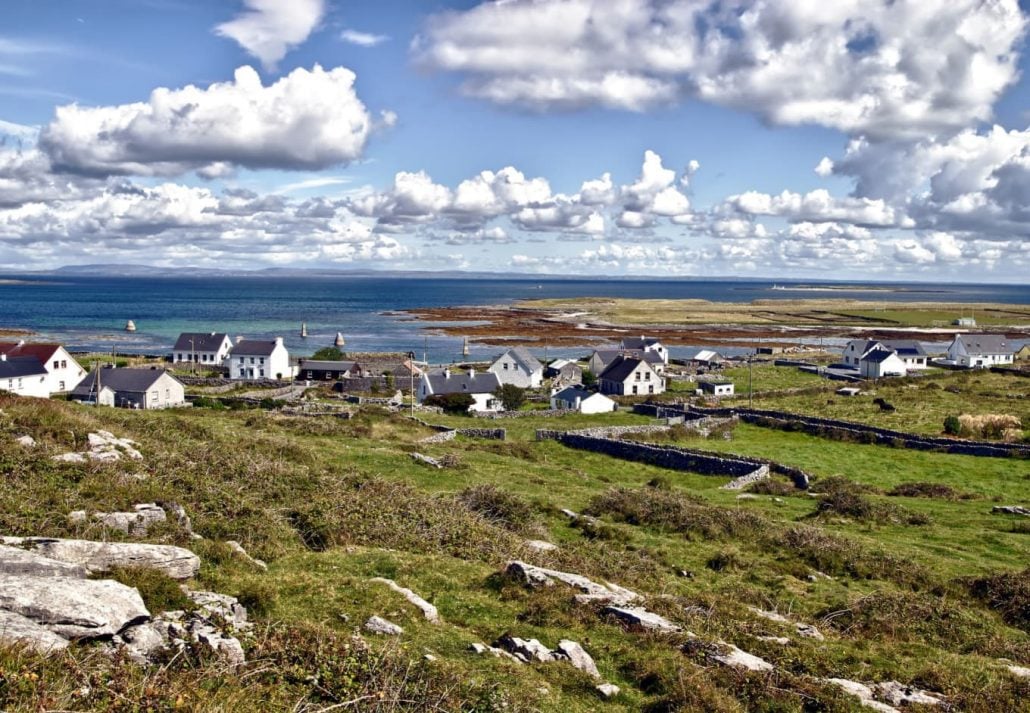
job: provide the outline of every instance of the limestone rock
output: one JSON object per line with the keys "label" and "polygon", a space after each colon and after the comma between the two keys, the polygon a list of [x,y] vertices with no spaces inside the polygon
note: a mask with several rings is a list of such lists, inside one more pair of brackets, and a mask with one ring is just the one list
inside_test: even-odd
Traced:
{"label": "limestone rock", "polygon": [[15,442],[24,447],[29,448],[33,448],[37,445],[35,440],[31,436],[27,435],[16,437]]}
{"label": "limestone rock", "polygon": [[70,564],[49,558],[37,553],[15,547],[0,545],[0,573],[10,575],[29,575],[38,577],[55,576],[84,579],[87,575],[86,569],[80,565]]}
{"label": "limestone rock", "polygon": [[371,616],[364,624],[364,628],[369,632],[378,634],[395,636],[403,634],[403,628],[398,625],[391,622],[378,616]]}
{"label": "limestone rock", "polygon": [[[146,536],[149,527],[156,523],[165,522],[167,517],[163,508],[154,503],[136,504],[132,512],[96,512],[92,514],[92,519],[97,521],[105,527],[128,534],[142,537]],[[79,510],[69,514],[69,520],[74,523],[80,523],[89,519],[86,511]]]}
{"label": "limestone rock", "polygon": [[779,645],[790,645],[790,639],[786,637],[768,636],[757,636],[756,638],[759,640],[771,643],[775,643]]}
{"label": "limestone rock", "polygon": [[436,459],[417,452],[412,452],[411,455],[412,459],[419,463],[439,469],[443,469],[443,465]]}
{"label": "limestone rock", "polygon": [[569,661],[571,665],[597,679],[601,678],[600,674],[593,659],[582,647],[579,643],[569,640],[561,640],[552,655],[553,658],[563,658]]}
{"label": "limestone rock", "polygon": [[934,706],[942,705],[944,701],[943,697],[937,694],[902,684],[896,681],[886,681],[872,686],[878,696],[894,706],[906,706],[916,704]]}
{"label": "limestone rock", "polygon": [[113,636],[130,624],[146,620],[149,614],[137,590],[111,580],[94,580],[49,576],[40,577],[1,574],[0,579],[0,608],[21,615],[34,621],[60,636],[75,639]]}
{"label": "limestone rock", "polygon": [[525,662],[505,650],[495,647],[487,646],[481,643],[472,643],[469,648],[474,652],[481,655],[490,654],[495,657],[504,658],[520,664]]}
{"label": "limestone rock", "polygon": [[230,540],[224,543],[236,554],[242,559],[250,564],[263,571],[267,571],[268,567],[264,561],[253,558],[243,547],[238,541]]}
{"label": "limestone rock", "polygon": [[1030,508],[1019,506],[994,506],[992,509],[992,514],[1003,514],[1016,515],[1030,517]]}
{"label": "limestone rock", "polygon": [[549,552],[557,550],[558,546],[546,541],[540,540],[527,540],[524,544],[529,549],[536,552]]}
{"label": "limestone rock", "polygon": [[621,689],[614,684],[608,683],[604,683],[596,686],[595,689],[604,699],[610,699],[618,695]]}
{"label": "limestone rock", "polygon": [[1025,678],[1030,678],[1030,668],[1026,667],[1019,666],[1014,664],[1006,664],[1006,668],[1007,668],[1009,672],[1018,677]]}
{"label": "limestone rock", "polygon": [[849,694],[858,698],[863,706],[884,713],[900,713],[898,709],[890,705],[875,700],[873,691],[870,687],[858,682],[845,679],[835,678],[825,679],[825,681],[836,685]]}
{"label": "limestone rock", "polygon": [[183,587],[185,594],[198,608],[206,618],[216,617],[236,629],[243,629],[250,628],[245,607],[239,603],[237,598],[227,595],[213,592],[189,590]]}
{"label": "limestone rock", "polygon": [[721,651],[710,654],[710,658],[717,662],[727,666],[746,669],[752,671],[768,671],[773,670],[774,666],[760,657],[754,655],[746,652],[733,645],[723,642],[719,642],[722,647],[726,649],[726,652]]}
{"label": "limestone rock", "polygon": [[526,663],[535,660],[541,662],[546,662],[554,660],[551,650],[536,639],[523,639],[506,634],[496,641],[495,646],[509,652],[517,658]]}
{"label": "limestone rock", "polygon": [[53,461],[73,463],[85,463],[87,459],[82,453],[70,452],[53,456]]}
{"label": "limestone rock", "polygon": [[665,618],[642,608],[637,608],[614,606],[607,606],[602,610],[602,614],[609,614],[617,618],[622,623],[630,628],[660,632],[681,632],[682,628]]}
{"label": "limestone rock", "polygon": [[41,653],[47,653],[63,649],[68,646],[69,641],[34,621],[15,612],[0,610],[0,641],[7,643],[17,642],[31,649]]}
{"label": "limestone rock", "polygon": [[400,594],[410,603],[415,606],[422,612],[425,619],[433,623],[440,623],[441,621],[437,608],[408,588],[402,587],[392,580],[378,577],[368,580],[371,582],[385,584],[396,593]]}
{"label": "limestone rock", "polygon": [[576,596],[576,600],[581,603],[596,601],[622,605],[627,604],[640,598],[638,594],[622,587],[609,583],[599,584],[583,576],[535,566],[519,561],[513,561],[507,565],[506,574],[514,578],[521,580],[530,586],[551,586],[556,581],[578,589],[584,593]]}
{"label": "limestone rock", "polygon": [[793,627],[801,637],[812,638],[818,640],[824,640],[822,633],[814,626],[809,624],[798,622],[794,622],[778,612],[762,610],[754,607],[748,607],[750,611],[761,617],[775,622],[789,625]]}
{"label": "limestone rock", "polygon": [[175,546],[132,543],[99,542],[83,540],[70,540],[46,538],[18,538],[4,537],[2,543],[24,547],[55,560],[83,566],[91,573],[102,573],[118,567],[140,567],[161,570],[174,579],[188,579],[196,575],[200,566],[200,557],[189,551]]}

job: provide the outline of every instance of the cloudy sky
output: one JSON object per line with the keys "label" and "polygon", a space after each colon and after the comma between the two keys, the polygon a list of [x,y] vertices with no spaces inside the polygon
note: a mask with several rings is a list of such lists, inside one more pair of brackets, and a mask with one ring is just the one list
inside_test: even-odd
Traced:
{"label": "cloudy sky", "polygon": [[1025,282],[1030,274],[1030,76],[1026,47],[1030,0],[375,0],[4,0],[0,28],[0,266],[8,271],[96,263],[257,268],[272,266],[529,272],[533,273],[800,277]]}

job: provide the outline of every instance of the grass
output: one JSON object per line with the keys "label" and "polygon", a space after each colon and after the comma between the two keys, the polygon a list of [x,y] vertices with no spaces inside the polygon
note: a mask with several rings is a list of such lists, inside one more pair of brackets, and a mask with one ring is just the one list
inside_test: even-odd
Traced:
{"label": "grass", "polygon": [[[69,510],[122,510],[137,502],[174,501],[184,505],[204,540],[195,542],[175,524],[153,530],[148,540],[186,545],[203,557],[195,586],[236,595],[248,606],[257,627],[245,643],[251,665],[235,673],[194,654],[148,670],[81,645],[50,659],[0,647],[0,709],[250,711],[258,699],[265,710],[545,710],[807,710],[815,699],[824,711],[857,710],[855,702],[815,677],[902,681],[942,691],[962,711],[1018,710],[1030,690],[995,661],[1001,656],[1030,665],[1030,635],[1003,602],[1021,602],[1030,542],[1012,519],[989,514],[992,502],[1025,503],[1029,486],[1025,461],[963,457],[853,444],[741,425],[730,440],[711,439],[702,447],[770,458],[805,468],[833,492],[852,492],[873,508],[924,516],[927,524],[911,525],[908,518],[861,517],[844,507],[828,512],[807,494],[770,486],[748,501],[720,488],[728,479],[665,470],[535,441],[535,429],[649,423],[631,413],[490,421],[429,415],[426,420],[461,427],[508,428],[508,442],[463,438],[440,444],[417,443],[432,432],[399,415],[365,408],[353,419],[286,417],[261,411],[130,412],[0,396],[0,533],[96,537],[95,525],[68,523]],[[646,595],[646,606],[695,632],[704,646],[625,631],[593,608],[574,605],[565,586],[530,590],[498,574],[512,557],[627,586]],[[553,646],[564,637],[580,642],[622,694],[601,703],[590,680],[561,663],[522,666],[468,652],[471,642],[491,643],[506,632]],[[102,428],[140,441],[144,462],[58,464],[48,456],[84,446],[86,434]],[[775,674],[749,675],[712,666],[703,648],[721,638],[776,664]],[[787,612],[824,630],[825,642],[797,638],[790,627],[756,618],[747,605]],[[126,571],[118,576],[138,587],[156,608],[181,605],[168,581]],[[436,626],[374,577],[389,577],[437,605],[444,623]],[[406,630],[400,638],[354,637],[371,614],[386,617]],[[230,538],[269,563],[269,572],[258,572],[234,556],[222,542]],[[452,464],[444,470],[420,466],[409,457],[414,449]],[[574,527],[559,508],[593,514],[597,525]],[[525,548],[525,538],[549,540],[560,548],[544,554]],[[13,437],[28,433],[41,443],[36,451],[16,445]],[[758,638],[790,635],[787,648]],[[925,497],[952,492],[976,497]]]}

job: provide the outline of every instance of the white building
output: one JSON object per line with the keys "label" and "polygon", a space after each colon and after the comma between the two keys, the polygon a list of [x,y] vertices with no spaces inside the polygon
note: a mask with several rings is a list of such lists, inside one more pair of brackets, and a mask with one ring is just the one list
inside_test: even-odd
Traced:
{"label": "white building", "polygon": [[162,369],[150,368],[102,368],[92,371],[72,392],[70,397],[74,400],[97,405],[149,410],[178,407],[186,403],[183,384]]}
{"label": "white building", "polygon": [[48,396],[53,393],[65,393],[74,388],[85,375],[85,371],[62,345],[49,343],[27,343],[21,341],[12,343],[0,343],[0,356],[5,356],[9,359],[26,358],[35,358],[47,372],[47,382]]}
{"label": "white building", "polygon": [[550,403],[552,409],[557,409],[577,411],[584,414],[595,414],[612,412],[616,410],[617,405],[613,400],[602,394],[589,392],[579,387],[573,386],[557,392],[551,396]]}
{"label": "white building", "polygon": [[511,384],[523,388],[539,388],[542,382],[544,371],[543,365],[524,347],[515,347],[505,352],[492,363],[488,371],[496,375],[502,384]]}
{"label": "white building", "polygon": [[858,367],[862,376],[866,378],[880,378],[892,376],[904,376],[908,373],[904,362],[895,351],[883,348],[878,348],[870,351],[861,358]]}
{"label": "white building", "polygon": [[657,354],[661,359],[663,364],[667,365],[669,360],[668,352],[658,339],[642,336],[638,338],[634,337],[623,338],[620,343],[620,349],[625,350],[633,350]]}
{"label": "white building", "polygon": [[288,349],[284,346],[282,337],[276,337],[273,341],[261,340],[250,340],[238,338],[237,343],[231,350],[228,357],[230,378],[243,380],[282,379],[293,379],[294,371],[290,364]]}
{"label": "white building", "polygon": [[733,382],[727,381],[701,381],[700,386],[703,393],[717,397],[730,397],[735,395],[735,386]]}
{"label": "white building", "polygon": [[910,370],[925,369],[928,365],[928,357],[920,342],[913,340],[850,340],[844,348],[842,354],[844,364],[861,371],[861,362],[865,356],[876,350],[887,350],[895,353],[901,361],[906,371]]}
{"label": "white building", "polygon": [[484,412],[500,411],[504,407],[494,393],[502,386],[497,374],[489,372],[476,372],[473,368],[467,372],[445,369],[437,371],[422,373],[416,399],[421,404],[432,395],[467,394],[473,398],[473,404],[469,407],[469,411]]}
{"label": "white building", "polygon": [[22,396],[42,398],[49,398],[51,392],[49,385],[47,371],[39,361],[32,357],[16,357],[8,359],[5,354],[0,354],[0,390],[7,391]]}
{"label": "white building", "polygon": [[173,363],[191,362],[205,366],[222,366],[233,346],[232,341],[226,333],[181,333],[173,348],[172,357]]}
{"label": "white building", "polygon": [[653,351],[612,349],[610,350],[595,350],[588,361],[588,369],[596,375],[600,375],[617,359],[621,357],[631,357],[644,360],[659,374],[664,373],[666,365],[660,353]]}
{"label": "white building", "polygon": [[626,396],[641,395],[653,395],[663,393],[665,389],[664,380],[652,366],[644,359],[633,357],[620,356],[609,365],[606,370],[598,376],[600,393]]}
{"label": "white building", "polygon": [[997,365],[1013,364],[1014,359],[1014,349],[1003,335],[979,334],[958,334],[948,349],[948,359],[956,364],[969,368],[987,368]]}

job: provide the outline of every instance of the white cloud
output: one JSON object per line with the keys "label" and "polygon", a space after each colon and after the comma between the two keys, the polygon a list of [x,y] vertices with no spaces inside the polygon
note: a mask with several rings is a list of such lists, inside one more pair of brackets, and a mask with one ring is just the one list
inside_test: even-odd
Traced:
{"label": "white cloud", "polygon": [[464,91],[494,102],[545,108],[575,108],[593,105],[639,110],[693,96],[717,104],[748,110],[775,124],[813,123],[871,136],[915,136],[950,131],[990,118],[992,104],[1017,76],[1018,48],[1028,23],[1016,0],[922,0],[918,2],[869,2],[862,0],[783,2],[739,0],[717,3],[689,0],[502,0],[481,3],[465,11],[448,11],[431,16],[412,50],[421,65],[465,75]]}
{"label": "white cloud", "polygon": [[147,102],[92,108],[70,105],[57,108],[55,119],[41,132],[39,145],[50,157],[56,170],[95,175],[174,175],[195,169],[206,175],[222,175],[231,167],[317,170],[358,160],[373,129],[373,121],[354,89],[355,74],[342,66],[328,71],[317,65],[310,71],[300,67],[269,86],[263,86],[257,72],[247,65],[236,70],[233,81],[213,84],[205,89],[190,85],[180,89],[156,88]]}
{"label": "white cloud", "polygon": [[[664,166],[660,155],[648,149],[645,153],[639,178],[632,184],[623,186],[620,195],[623,211],[617,223],[620,227],[629,229],[647,227],[655,224],[655,217],[665,217],[677,222],[688,222],[690,215],[690,201],[676,186],[676,172]],[[696,162],[691,163],[685,178],[697,168]]]}
{"label": "white cloud", "polygon": [[376,34],[358,31],[353,29],[346,29],[341,33],[340,38],[345,42],[363,47],[374,47],[390,39],[387,35]]}
{"label": "white cloud", "polygon": [[890,227],[894,226],[911,227],[911,220],[880,199],[832,197],[825,189],[817,189],[805,194],[784,191],[777,196],[753,191],[728,197],[719,210],[723,212],[735,212],[747,215],[781,216],[793,222],[816,222],[837,221],[865,226]]}
{"label": "white cloud", "polygon": [[267,70],[272,71],[289,50],[303,43],[318,25],[325,13],[324,0],[242,0],[248,9],[230,21],[217,26],[214,31],[221,36],[233,39],[249,53],[259,59]]}

